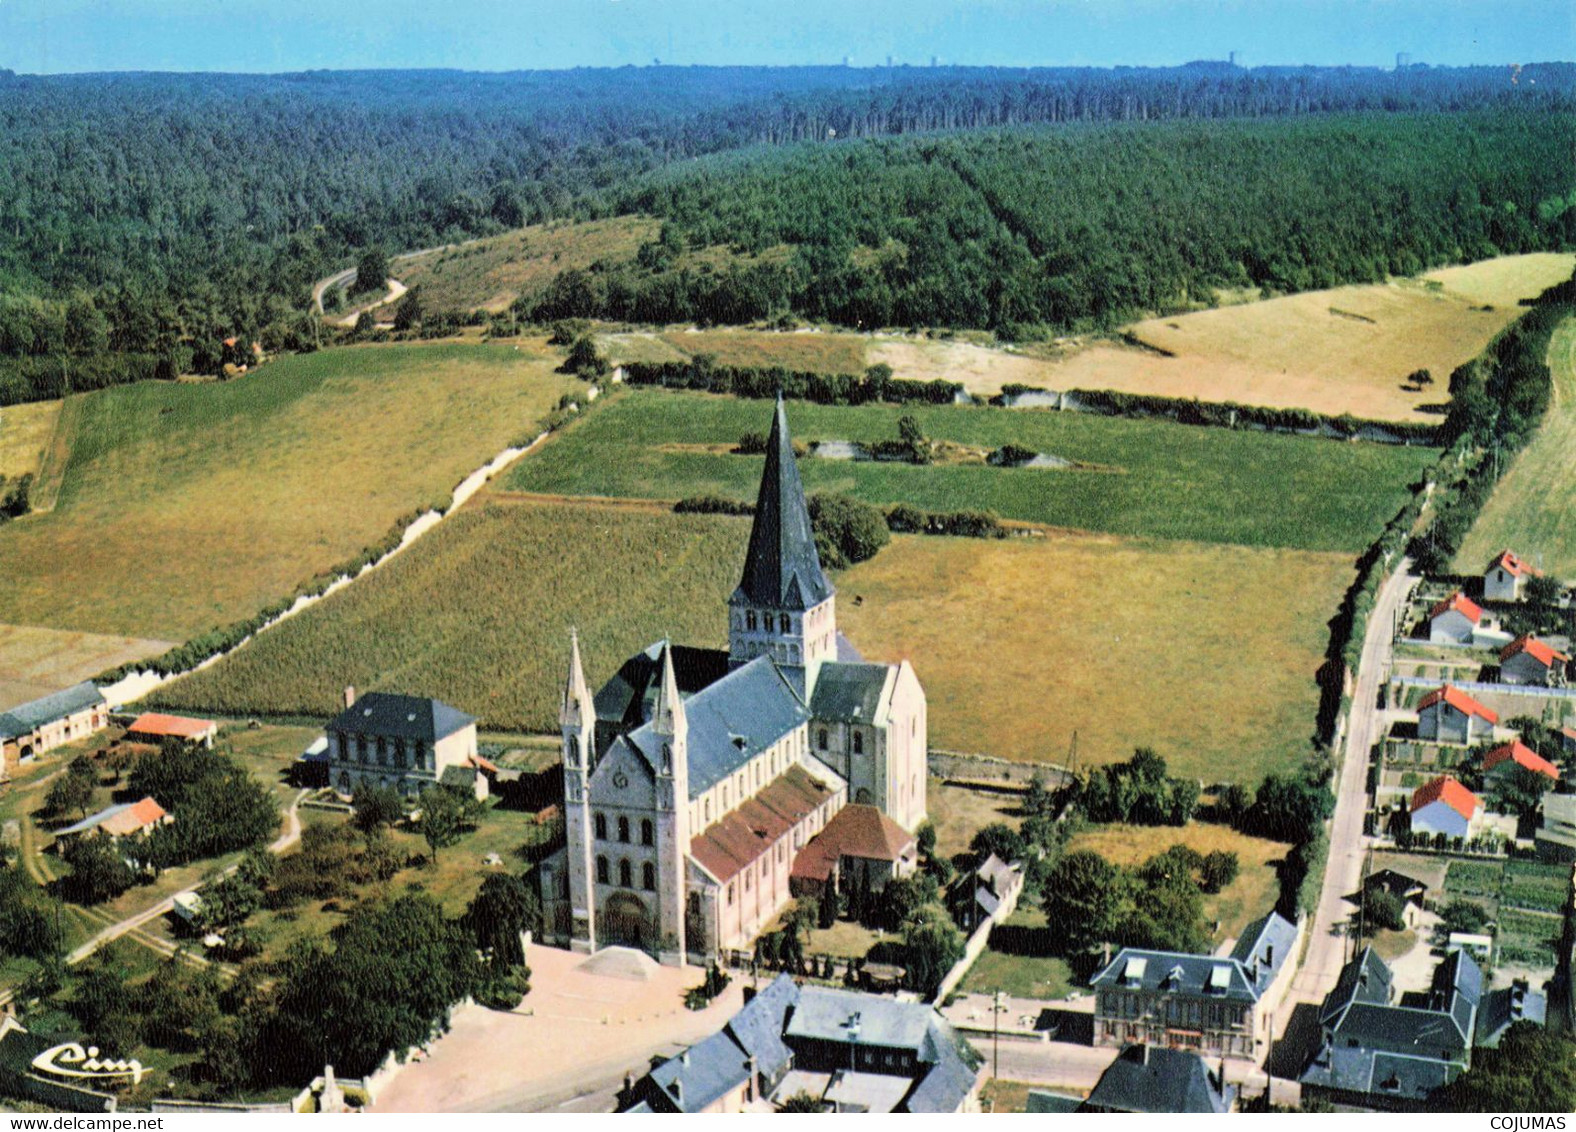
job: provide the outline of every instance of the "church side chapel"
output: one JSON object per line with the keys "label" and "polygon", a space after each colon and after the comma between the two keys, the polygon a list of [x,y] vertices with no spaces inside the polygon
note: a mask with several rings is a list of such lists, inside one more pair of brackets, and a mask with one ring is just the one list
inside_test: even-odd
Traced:
{"label": "church side chapel", "polygon": [[[632,657],[592,696],[573,632],[561,713],[567,846],[540,866],[547,938],[586,953],[611,944],[640,947],[668,964],[704,963],[725,948],[745,948],[802,888],[806,876],[822,877],[848,844],[912,845],[911,834],[926,817],[927,702],[912,665],[867,662],[836,628],[836,593],[820,564],[781,398],[777,400],[741,582],[728,601],[729,646],[726,652],[658,642]],[[914,867],[913,853],[894,851],[881,876],[897,877]]]}

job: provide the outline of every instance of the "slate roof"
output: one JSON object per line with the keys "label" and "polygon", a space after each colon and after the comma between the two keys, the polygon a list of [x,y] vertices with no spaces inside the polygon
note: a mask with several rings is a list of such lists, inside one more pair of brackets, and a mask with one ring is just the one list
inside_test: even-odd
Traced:
{"label": "slate roof", "polygon": [[1459,949],[1451,952],[1435,969],[1431,987],[1435,1007],[1449,1014],[1457,1026],[1464,1046],[1470,1047],[1475,1030],[1475,1016],[1484,991],[1482,971],[1466,950]]}
{"label": "slate roof", "polygon": [[1446,685],[1426,695],[1419,703],[1418,712],[1423,711],[1443,701],[1462,713],[1468,715],[1478,715],[1491,724],[1498,724],[1499,718],[1497,713],[1481,704],[1465,693],[1450,685]]}
{"label": "slate roof", "polygon": [[1434,779],[1420,787],[1413,793],[1410,809],[1413,814],[1436,802],[1443,802],[1463,818],[1470,821],[1479,806],[1479,798],[1452,776],[1445,775]]}
{"label": "slate roof", "polygon": [[876,719],[880,710],[883,692],[895,667],[881,664],[829,662],[821,665],[810,702],[811,715],[818,720],[869,723]]}
{"label": "slate roof", "polygon": [[[593,698],[597,719],[617,726],[618,730],[633,730],[650,718],[662,678],[662,652],[667,643],[660,640],[626,660],[615,675],[606,682]],[[681,699],[686,699],[727,675],[730,668],[728,653],[724,650],[704,649],[680,645],[671,645],[676,681]]]}
{"label": "slate roof", "polygon": [[1391,998],[1393,983],[1391,970],[1371,947],[1365,947],[1361,953],[1341,970],[1335,988],[1327,995],[1321,1008],[1320,1019],[1322,1025],[1333,1028],[1339,1024],[1339,1018],[1350,1007],[1356,1004],[1387,1004]]}
{"label": "slate roof", "polygon": [[1561,774],[1556,766],[1539,755],[1517,739],[1494,749],[1485,754],[1483,764],[1484,771],[1488,771],[1508,761],[1512,761],[1523,768],[1546,776],[1557,781]]}
{"label": "slate roof", "polygon": [[[792,685],[770,657],[759,656],[682,701],[689,731],[687,740],[689,796],[694,799],[809,719],[807,710]],[[654,770],[659,769],[662,741],[649,722],[623,737]]]}
{"label": "slate roof", "polygon": [[1458,590],[1447,599],[1436,604],[1431,610],[1429,616],[1430,620],[1436,619],[1446,613],[1452,611],[1459,612],[1475,625],[1481,621],[1482,609]]}
{"label": "slate roof", "polygon": [[1363,882],[1365,888],[1380,888],[1391,893],[1399,899],[1420,903],[1426,891],[1426,884],[1419,879],[1390,868],[1384,868],[1368,875]]}
{"label": "slate roof", "polygon": [[1124,1049],[1099,1078],[1086,1103],[1089,1107],[1134,1113],[1202,1113],[1221,1114],[1229,1111],[1233,1094],[1222,1091],[1200,1056],[1192,1052],[1140,1045],[1130,1045]]}
{"label": "slate roof", "polygon": [[653,1068],[649,1076],[661,1090],[665,1101],[679,1112],[698,1112],[747,1081],[749,1077],[746,1054],[724,1030],[708,1036],[685,1051]]}
{"label": "slate roof", "polygon": [[801,988],[799,1003],[790,1018],[786,1032],[788,1038],[805,1038],[847,1044],[854,1030],[848,1023],[857,1016],[857,1041],[860,1046],[878,1046],[919,1052],[923,1046],[929,1016],[934,1013],[930,1006],[856,992],[815,986]]}
{"label": "slate roof", "polygon": [[821,569],[808,511],[791,443],[783,402],[779,395],[767,444],[766,459],[742,578],[729,603],[804,611],[828,599],[835,591]]}
{"label": "slate roof", "polygon": [[1294,948],[1297,934],[1296,926],[1272,911],[1245,928],[1233,949],[1231,957],[1240,963],[1257,993],[1262,994],[1274,980]]}
{"label": "slate roof", "polygon": [[787,1012],[795,1006],[799,997],[799,987],[788,974],[783,973],[762,990],[728,1022],[726,1029],[746,1054],[755,1058],[758,1072],[770,1079],[776,1078],[791,1066],[794,1053],[783,1040]]}
{"label": "slate roof", "polygon": [[103,696],[90,680],[12,708],[0,715],[0,737],[16,737],[29,734],[40,727],[105,703]]}
{"label": "slate roof", "polygon": [[1045,1090],[1030,1089],[1027,1094],[1025,1112],[1030,1114],[1041,1113],[1075,1113],[1083,1103],[1082,1097],[1068,1096]]}
{"label": "slate roof", "polygon": [[1256,980],[1250,980],[1242,965],[1235,958],[1124,948],[1111,962],[1091,980],[1091,987],[1136,989],[1242,1002],[1256,1002],[1259,996]]}
{"label": "slate roof", "polygon": [[939,1015],[930,1010],[928,1017],[926,1039],[919,1053],[919,1060],[931,1066],[898,1108],[911,1113],[957,1111],[974,1087],[984,1058]]}
{"label": "slate roof", "polygon": [[1531,990],[1524,983],[1487,992],[1480,1003],[1476,1031],[1476,1046],[1493,1048],[1498,1044],[1507,1029],[1518,1021],[1526,1021],[1542,1026],[1546,1022],[1547,1000],[1543,993]]}
{"label": "slate roof", "polygon": [[771,849],[781,837],[835,794],[842,782],[828,771],[829,782],[817,778],[796,762],[758,792],[691,839],[690,855],[719,881],[726,882]]}
{"label": "slate roof", "polygon": [[328,727],[332,730],[392,738],[436,742],[476,722],[476,718],[433,698],[381,692],[367,692],[334,718]]}
{"label": "slate roof", "polygon": [[106,808],[56,833],[56,838],[99,829],[117,837],[135,833],[157,823],[167,816],[167,812],[150,796],[133,803],[120,803]]}

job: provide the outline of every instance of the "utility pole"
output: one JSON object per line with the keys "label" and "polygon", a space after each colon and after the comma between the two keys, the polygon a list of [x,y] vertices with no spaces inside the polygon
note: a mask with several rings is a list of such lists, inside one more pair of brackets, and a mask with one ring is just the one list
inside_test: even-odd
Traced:
{"label": "utility pole", "polygon": [[999,1079],[999,1023],[1000,1015],[1003,1010],[1003,992],[999,989],[993,993],[993,1079]]}

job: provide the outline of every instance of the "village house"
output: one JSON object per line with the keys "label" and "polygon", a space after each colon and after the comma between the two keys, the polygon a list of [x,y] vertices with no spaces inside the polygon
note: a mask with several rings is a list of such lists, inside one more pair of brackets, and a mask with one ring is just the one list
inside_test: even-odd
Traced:
{"label": "village house", "polygon": [[1527,580],[1540,575],[1539,571],[1507,549],[1494,559],[1485,569],[1483,577],[1483,591],[1485,599],[1493,601],[1520,601],[1524,598]]}
{"label": "village house", "polygon": [[1518,767],[1546,778],[1545,789],[1552,789],[1560,777],[1559,769],[1525,745],[1518,738],[1486,753],[1482,759],[1486,785],[1509,776]]}
{"label": "village house", "polygon": [[114,842],[125,838],[146,836],[156,827],[173,823],[174,818],[151,797],[145,797],[138,801],[112,805],[66,828],[57,831],[55,835],[57,842],[90,834],[107,837]]}
{"label": "village house", "polygon": [[0,780],[7,779],[18,765],[63,744],[86,737],[107,727],[109,715],[108,706],[98,689],[91,681],[83,683],[12,708],[0,714]]}
{"label": "village house", "polygon": [[1418,738],[1441,743],[1468,744],[1492,738],[1494,728],[1499,722],[1499,715],[1454,686],[1446,685],[1426,695],[1418,704]]}
{"label": "village house", "polygon": [[1532,990],[1528,980],[1521,978],[1513,980],[1511,986],[1488,991],[1483,996],[1479,1007],[1475,1048],[1497,1048],[1506,1031],[1513,1025],[1523,1021],[1541,1026],[1546,1024],[1547,1010],[1547,998],[1544,993]]}
{"label": "village house", "polygon": [[631,1113],[772,1112],[791,1096],[808,1095],[828,1111],[850,1113],[941,1113],[978,1112],[978,1078],[982,1059],[930,1005],[813,985],[799,986],[785,973],[754,996],[720,1031],[661,1063],[626,1089],[618,1110]]}
{"label": "village house", "polygon": [[1425,903],[1427,888],[1422,881],[1393,869],[1385,868],[1369,874],[1363,880],[1363,892],[1379,890],[1388,893],[1399,901],[1403,910],[1403,919],[1408,927],[1415,927]]}
{"label": "village house", "polygon": [[[375,692],[357,698],[354,688],[345,689],[345,709],[327,725],[330,782],[339,794],[350,797],[361,784],[391,788],[407,799],[415,799],[425,789],[437,785],[451,768],[473,767],[477,754],[476,719],[433,698]],[[475,775],[469,784],[485,798],[485,778]]]}
{"label": "village house", "polygon": [[1458,590],[1447,599],[1435,605],[1429,613],[1429,640],[1433,643],[1449,643],[1470,644],[1482,623],[1483,615],[1482,609]]}
{"label": "village house", "polygon": [[128,727],[125,737],[128,741],[160,746],[167,740],[174,740],[188,746],[200,746],[211,749],[218,730],[217,723],[213,721],[149,712],[141,715]]}
{"label": "village house", "polygon": [[1542,686],[1560,686],[1566,682],[1571,657],[1554,649],[1551,645],[1529,634],[1521,636],[1504,647],[1500,654],[1500,682],[1515,685]]}
{"label": "village house", "polygon": [[1410,827],[1413,833],[1442,834],[1448,837],[1469,838],[1475,825],[1482,817],[1483,807],[1480,799],[1452,776],[1446,775],[1435,778],[1414,791],[1410,806]]}
{"label": "village house", "polygon": [[1004,862],[992,852],[975,868],[972,880],[962,878],[952,886],[950,899],[953,918],[965,933],[971,933],[992,917],[1006,918],[1015,910],[1023,887],[1024,879],[1021,865]]}
{"label": "village house", "polygon": [[1428,992],[1398,995],[1389,966],[1368,946],[1344,970],[1320,1009],[1321,1044],[1301,1076],[1304,1099],[1317,1098],[1336,1104],[1402,1111],[1419,1108],[1434,1090],[1452,1081],[1469,1067],[1484,981],[1478,965],[1462,950],[1453,951],[1437,966]]}
{"label": "village house", "polygon": [[1095,994],[1094,1045],[1125,1046],[1142,1043],[1182,1049],[1213,1056],[1258,1059],[1270,1035],[1270,1016],[1281,1000],[1296,962],[1291,960],[1298,936],[1297,927],[1273,912],[1248,926],[1230,954],[1226,957],[1125,948],[1090,981]]}
{"label": "village house", "polygon": [[1232,1111],[1238,1091],[1225,1083],[1223,1069],[1212,1071],[1197,1053],[1185,1050],[1137,1044],[1126,1047],[1101,1075],[1079,1112],[1164,1114],[1179,1113],[1225,1114]]}

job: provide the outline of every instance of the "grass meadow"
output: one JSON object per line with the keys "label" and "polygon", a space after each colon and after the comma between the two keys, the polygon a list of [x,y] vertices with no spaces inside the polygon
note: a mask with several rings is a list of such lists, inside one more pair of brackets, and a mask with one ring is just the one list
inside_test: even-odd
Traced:
{"label": "grass meadow", "polygon": [[38,473],[61,411],[62,401],[56,400],[6,406],[0,409],[0,482],[17,479],[24,475]]}
{"label": "grass meadow", "polygon": [[[895,437],[898,417],[911,412],[930,437],[993,449],[1010,442],[1104,470],[933,466],[804,459],[800,470],[807,490],[847,493],[877,504],[909,503],[930,510],[991,509],[1006,518],[1117,534],[1353,553],[1365,547],[1405,500],[1408,486],[1434,456],[1431,449],[1358,444],[1069,413],[982,408],[875,405],[842,408],[794,401],[787,412],[796,439],[873,441]],[[528,492],[674,500],[704,493],[754,500],[761,473],[761,459],[705,450],[769,426],[770,408],[765,402],[658,390],[631,390],[559,434],[507,474],[507,487]]]}
{"label": "grass meadow", "polygon": [[1576,320],[1568,320],[1554,331],[1548,355],[1556,391],[1540,429],[1526,448],[1518,454],[1486,503],[1456,558],[1455,568],[1462,573],[1476,574],[1499,552],[1509,547],[1566,582],[1576,582],[1576,480],[1571,469],[1576,468]]}
{"label": "grass meadow", "polygon": [[447,499],[457,482],[531,428],[575,382],[554,372],[557,355],[540,346],[446,344],[346,348],[281,359],[229,383],[139,383],[70,399],[76,418],[54,510],[0,526],[0,622],[177,641],[243,617],[383,538],[400,516]]}

